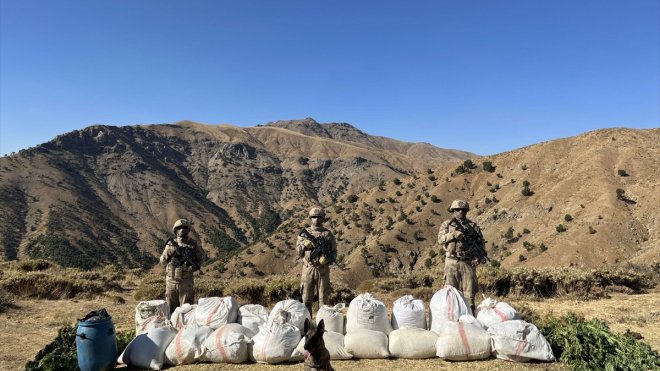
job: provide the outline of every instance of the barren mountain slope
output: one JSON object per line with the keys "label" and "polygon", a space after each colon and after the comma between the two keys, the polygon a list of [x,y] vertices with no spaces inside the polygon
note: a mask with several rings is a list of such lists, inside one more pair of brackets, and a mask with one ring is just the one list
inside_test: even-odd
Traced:
{"label": "barren mountain slope", "polygon": [[[192,219],[204,248],[213,255],[227,254],[245,244],[271,232],[282,220],[314,203],[330,203],[347,192],[359,192],[390,179],[412,173],[414,161],[406,152],[413,144],[392,145],[390,150],[373,147],[350,140],[351,135],[343,135],[344,140],[304,135],[299,132],[276,127],[241,128],[228,125],[211,126],[182,121],[175,125],[155,125],[126,127],[94,126],[62,135],[47,143],[0,159],[0,241],[6,260],[28,256],[53,258],[61,264],[86,267],[109,263],[137,266],[153,264],[171,224],[180,217]],[[452,151],[445,155],[443,150],[430,147],[422,151],[431,163],[444,163],[448,159],[467,158],[469,154]],[[323,125],[313,122],[321,130]]]}
{"label": "barren mountain slope", "polygon": [[[441,269],[442,255],[436,240],[439,224],[449,217],[448,206],[454,198],[466,198],[473,206],[468,217],[478,222],[484,232],[490,257],[506,266],[522,265],[533,267],[564,266],[592,267],[626,261],[651,264],[660,258],[660,227],[658,219],[660,166],[657,161],[660,156],[660,130],[605,129],[570,138],[547,142],[486,158],[472,159],[476,167],[466,172],[457,171],[457,165],[443,166],[358,193],[356,198],[342,197],[335,205],[328,207],[328,225],[338,236],[340,264],[347,269],[333,269],[332,275],[354,287],[366,279],[412,270]],[[308,220],[302,210],[287,221],[273,234],[250,248],[225,265],[225,275],[259,275],[284,272],[299,273],[299,264],[294,253],[295,236]],[[485,171],[482,164],[488,160],[496,167],[493,172]],[[533,195],[523,195],[525,180]],[[626,192],[619,196],[616,189]]]}

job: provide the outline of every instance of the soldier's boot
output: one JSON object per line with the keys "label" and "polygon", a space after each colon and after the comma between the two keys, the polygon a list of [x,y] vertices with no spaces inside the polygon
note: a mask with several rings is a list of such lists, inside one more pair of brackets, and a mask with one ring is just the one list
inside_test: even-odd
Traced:
{"label": "soldier's boot", "polygon": [[314,303],[310,302],[305,302],[304,304],[308,310],[311,317],[312,313],[312,304]]}

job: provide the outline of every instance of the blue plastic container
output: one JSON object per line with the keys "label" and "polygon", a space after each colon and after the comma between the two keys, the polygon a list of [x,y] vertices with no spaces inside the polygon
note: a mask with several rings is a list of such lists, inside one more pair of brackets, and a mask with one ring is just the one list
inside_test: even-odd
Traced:
{"label": "blue plastic container", "polygon": [[76,333],[76,346],[78,363],[81,371],[95,371],[112,370],[116,364],[117,356],[117,347],[114,324],[111,317],[98,321],[79,321]]}

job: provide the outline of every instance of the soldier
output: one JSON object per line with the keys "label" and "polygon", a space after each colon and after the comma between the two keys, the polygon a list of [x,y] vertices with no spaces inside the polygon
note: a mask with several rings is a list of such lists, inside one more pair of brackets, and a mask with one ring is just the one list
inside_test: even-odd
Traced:
{"label": "soldier", "polygon": [[336,241],[334,235],[322,225],[325,219],[325,212],[319,207],[314,207],[308,212],[311,219],[311,227],[302,230],[297,239],[296,250],[299,257],[303,258],[303,267],[301,279],[301,283],[302,299],[311,316],[314,296],[318,292],[319,302],[319,307],[325,304],[329,304],[328,299],[330,292],[330,270],[329,265],[335,262],[337,253],[336,246]]}
{"label": "soldier", "polygon": [[189,237],[190,227],[191,223],[185,219],[179,219],[174,224],[173,229],[176,239],[169,238],[160,259],[160,264],[166,264],[166,298],[171,312],[184,303],[194,304],[194,293],[193,274],[196,270],[200,270],[200,265],[205,255],[204,251],[193,238]]}
{"label": "soldier", "polygon": [[445,285],[450,285],[462,291],[473,312],[475,308],[475,299],[478,288],[476,266],[486,262],[487,258],[484,247],[485,242],[480,228],[473,222],[465,217],[470,207],[466,200],[454,200],[449,208],[453,214],[453,218],[442,223],[438,236],[438,241],[445,251]]}

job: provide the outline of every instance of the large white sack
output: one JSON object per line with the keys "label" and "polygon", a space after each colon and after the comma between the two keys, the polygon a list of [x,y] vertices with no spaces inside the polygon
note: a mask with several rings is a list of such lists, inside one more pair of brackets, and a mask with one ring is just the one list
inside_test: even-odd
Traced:
{"label": "large white sack", "polygon": [[132,368],[137,368],[157,370],[162,369],[165,362],[165,352],[170,343],[177,336],[177,330],[170,326],[149,329],[146,333],[139,334],[130,342],[122,353],[118,358],[117,362],[127,365]]}
{"label": "large white sack", "polygon": [[168,305],[165,300],[152,300],[148,301],[143,301],[139,302],[136,306],[135,315],[136,335],[145,332],[149,329],[143,324],[150,318],[156,316],[164,317],[167,320],[170,316],[170,310]]}
{"label": "large white sack", "polygon": [[413,295],[405,295],[394,302],[392,317],[392,329],[395,330],[401,328],[415,328],[426,329],[426,319],[425,306],[423,301],[419,299],[414,299]]}
{"label": "large white sack", "polygon": [[259,304],[247,304],[240,307],[239,310],[238,323],[239,323],[250,331],[251,333],[249,336],[251,337],[257,334],[259,330],[259,326],[264,325],[267,321],[268,317],[268,313],[267,309],[263,306]]}
{"label": "large white sack", "polygon": [[346,333],[345,332],[345,317],[342,312],[346,306],[343,302],[334,306],[325,305],[321,306],[317,312],[316,317],[316,321],[317,325],[321,320],[324,320],[325,330],[335,332],[342,334]]}
{"label": "large white sack", "polygon": [[194,318],[197,304],[193,304],[193,305],[185,303],[175,309],[170,318],[172,325],[179,330],[188,324],[194,322]]}
{"label": "large white sack", "polygon": [[289,360],[293,353],[301,338],[300,330],[296,327],[287,322],[277,319],[273,321],[269,320],[265,326],[260,326],[260,331],[252,338],[253,342],[252,352],[249,357],[254,361],[262,363],[274,364]]}
{"label": "large white sack", "polygon": [[230,323],[235,323],[238,316],[238,305],[236,301],[233,297],[228,296],[223,298],[218,297],[200,298],[195,312],[194,319],[197,324],[203,326],[207,326],[216,329],[225,324]]}
{"label": "large white sack", "polygon": [[[345,336],[340,333],[332,331],[326,331],[323,335],[325,346],[329,353],[331,360],[344,360],[353,358],[353,355],[346,350],[344,343]],[[298,345],[295,352],[295,355],[304,355],[305,353],[304,346],[305,340],[303,337],[301,341]]]}
{"label": "large white sack", "polygon": [[230,323],[222,326],[209,335],[209,336],[203,344],[203,350],[202,361],[217,363],[242,363],[247,362],[249,358],[248,353],[248,346],[252,341],[250,337],[244,334],[251,332],[250,330],[236,323]]}
{"label": "large white sack", "polygon": [[446,360],[457,361],[467,361],[488,358],[491,353],[490,338],[484,329],[477,324],[473,323],[465,323],[450,321],[445,321],[440,329],[439,336],[436,343],[437,356]]}
{"label": "large white sack", "polygon": [[403,328],[392,331],[389,336],[389,352],[393,357],[411,359],[415,359],[432,358],[436,356],[436,343],[438,338],[437,334],[431,331],[419,328]]}
{"label": "large white sack", "polygon": [[292,299],[288,299],[278,302],[272,309],[268,317],[268,325],[272,322],[286,322],[298,328],[302,335],[305,319],[312,321],[311,315],[303,303]]}
{"label": "large white sack", "polygon": [[347,333],[344,338],[344,344],[346,351],[353,355],[356,358],[373,359],[389,357],[388,342],[388,337],[384,332],[380,331],[365,329],[355,329]]}
{"label": "large white sack", "polygon": [[478,306],[477,319],[487,327],[489,327],[494,324],[510,320],[520,319],[516,310],[506,303],[489,298],[485,298]]}
{"label": "large white sack", "polygon": [[459,321],[457,322],[474,324],[484,329],[485,331],[488,327],[484,325],[476,318],[472,315],[466,314],[459,317]]}
{"label": "large white sack", "polygon": [[201,361],[201,357],[203,353],[203,344],[208,337],[213,332],[212,328],[205,326],[199,326],[194,323],[191,323],[180,329],[176,336],[168,346],[165,353],[166,358],[168,365],[182,365],[195,363]]}
{"label": "large white sack", "polygon": [[524,362],[531,360],[550,361],[556,361],[550,345],[535,325],[521,320],[512,320],[494,324],[486,331],[491,336],[492,352],[497,358],[511,361]]}
{"label": "large white sack", "polygon": [[151,329],[163,327],[172,325],[169,319],[163,316],[159,315],[155,315],[146,319],[142,324],[138,326],[139,332],[136,328],[136,334],[144,333]]}
{"label": "large white sack", "polygon": [[472,315],[471,309],[465,300],[461,292],[449,285],[448,285],[435,293],[432,298],[430,304],[430,324],[429,329],[439,334],[439,332],[444,323],[448,321],[458,321],[461,315],[468,314]]}
{"label": "large white sack", "polygon": [[392,329],[385,304],[375,298],[369,293],[359,295],[351,301],[347,315],[346,332],[349,333],[356,330],[363,329],[378,331],[388,334],[392,331]]}

